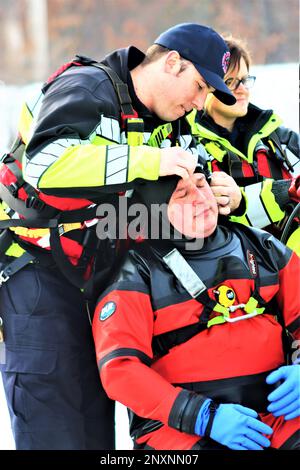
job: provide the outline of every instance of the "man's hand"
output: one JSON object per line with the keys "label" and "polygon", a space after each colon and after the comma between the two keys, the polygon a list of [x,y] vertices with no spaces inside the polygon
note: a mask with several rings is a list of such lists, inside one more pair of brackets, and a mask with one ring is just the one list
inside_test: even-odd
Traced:
{"label": "man's hand", "polygon": [[224,215],[228,215],[232,212],[239,207],[242,197],[242,195],[239,187],[236,183],[233,178],[224,172],[213,172],[211,177],[211,181],[210,185],[217,202],[219,210],[219,214]]}
{"label": "man's hand", "polygon": [[179,147],[170,147],[161,150],[161,160],[160,165],[159,176],[177,175],[184,179],[187,179],[193,174],[197,164],[197,156],[190,153],[186,151]]}

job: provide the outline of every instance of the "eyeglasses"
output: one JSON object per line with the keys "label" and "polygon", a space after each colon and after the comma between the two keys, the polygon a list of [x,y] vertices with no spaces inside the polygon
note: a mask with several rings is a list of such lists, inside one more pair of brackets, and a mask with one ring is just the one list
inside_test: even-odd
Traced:
{"label": "eyeglasses", "polygon": [[253,87],[255,82],[256,78],[255,76],[249,76],[251,75],[241,78],[243,79],[231,78],[227,78],[229,79],[225,80],[225,84],[229,89],[233,91],[237,90],[241,83],[242,83],[245,88],[249,89]]}

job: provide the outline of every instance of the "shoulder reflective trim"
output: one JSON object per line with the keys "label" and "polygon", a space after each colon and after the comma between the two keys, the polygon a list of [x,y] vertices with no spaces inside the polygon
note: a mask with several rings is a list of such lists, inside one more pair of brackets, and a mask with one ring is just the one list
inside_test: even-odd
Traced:
{"label": "shoulder reflective trim", "polygon": [[116,358],[121,357],[127,357],[129,356],[138,358],[142,363],[148,366],[152,365],[152,358],[147,355],[143,352],[139,350],[131,348],[120,348],[118,349],[113,351],[104,356],[98,363],[99,372],[103,366],[109,361]]}
{"label": "shoulder reflective trim", "polygon": [[29,139],[30,131],[32,125],[33,119],[33,117],[26,103],[23,103],[20,114],[19,119],[18,129],[22,139],[26,145]]}
{"label": "shoulder reflective trim", "polygon": [[193,109],[190,113],[185,116],[185,118],[189,125],[192,133],[195,136],[199,134],[199,123],[195,121],[196,117],[197,111],[196,109]]}
{"label": "shoulder reflective trim", "polygon": [[127,182],[128,164],[128,155],[129,149],[127,145],[117,145],[115,146],[107,146],[106,166],[105,177],[105,185],[114,184],[119,184]]}
{"label": "shoulder reflective trim", "polygon": [[251,225],[258,228],[262,228],[267,226],[272,222],[269,218],[267,214],[266,210],[260,198],[260,194],[262,189],[262,183],[256,183],[245,187],[245,192],[248,202],[247,218],[248,218]]}
{"label": "shoulder reflective trim", "polygon": [[121,133],[119,121],[116,119],[109,118],[102,115],[100,119],[100,122],[95,131],[97,135],[120,144],[120,135]]}
{"label": "shoulder reflective trim", "polygon": [[230,143],[227,139],[223,138],[212,132],[208,130],[201,125],[199,125],[199,134],[200,142],[204,139],[214,142],[219,146],[226,150],[227,149],[229,150],[238,156],[242,159],[247,161],[247,157]]}
{"label": "shoulder reflective trim", "polygon": [[222,149],[218,146],[216,142],[211,141],[206,143],[205,144],[205,148],[207,151],[212,157],[220,162],[222,162],[224,157],[226,154],[226,150]]}
{"label": "shoulder reflective trim", "polygon": [[46,169],[60,158],[69,147],[73,147],[79,145],[84,145],[89,144],[89,140],[84,141],[80,139],[72,138],[63,138],[50,143],[46,146],[38,153],[31,158],[29,158],[27,154],[25,154],[23,164],[24,179],[34,187],[37,188],[37,183],[40,177],[45,171]]}
{"label": "shoulder reflective trim", "polygon": [[260,130],[260,131],[252,136],[249,142],[247,154],[247,158],[248,162],[252,164],[253,162],[253,156],[254,150],[256,145],[259,140],[265,137],[267,137],[276,129],[281,125],[283,121],[282,120],[279,116],[273,113],[267,122]]}
{"label": "shoulder reflective trim", "polygon": [[177,249],[174,249],[162,258],[164,261],[174,274],[183,286],[194,299],[200,294],[207,289],[205,285]]}

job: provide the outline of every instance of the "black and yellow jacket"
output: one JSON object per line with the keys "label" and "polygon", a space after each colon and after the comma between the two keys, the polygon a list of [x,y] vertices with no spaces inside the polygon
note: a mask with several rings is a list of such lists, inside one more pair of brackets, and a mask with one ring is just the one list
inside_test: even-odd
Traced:
{"label": "black and yellow jacket", "polygon": [[232,217],[232,220],[260,228],[265,228],[284,219],[286,215],[289,201],[288,193],[289,181],[294,175],[292,171],[294,166],[299,160],[299,136],[294,132],[281,126],[281,119],[271,110],[262,110],[250,103],[246,116],[237,119],[232,133],[226,129],[216,124],[204,110],[196,115],[192,113],[189,118],[191,123],[196,120],[194,132],[198,134],[200,141],[205,147],[208,154],[209,164],[212,171],[224,171],[232,176],[243,190],[246,198],[247,210],[243,217]]}
{"label": "black and yellow jacket", "polygon": [[[159,174],[161,148],[179,143],[184,149],[193,153],[198,153],[192,139],[189,125],[185,119],[171,123],[164,122],[154,115],[140,102],[135,93],[130,74],[130,70],[137,66],[144,58],[144,54],[134,47],[116,51],[101,61],[114,70],[123,82],[127,84],[133,107],[138,116],[130,129],[124,129],[119,100],[112,82],[104,71],[87,63],[79,67],[74,64],[48,80],[39,96],[24,105],[21,115],[19,130],[22,140],[26,145],[22,163],[22,172],[26,185],[18,188],[11,179],[10,171],[4,164],[0,171],[0,181],[14,190],[14,196],[23,199],[27,205],[25,186],[30,185],[41,202],[60,211],[78,210],[109,201],[111,195],[131,189],[143,179],[156,180]],[[82,244],[86,231],[86,224],[79,219],[78,223],[74,222],[59,226],[61,246],[74,265],[82,255]],[[11,228],[17,240],[49,251],[52,247],[49,238],[49,229],[36,226],[29,228],[15,226]],[[10,218],[20,218],[20,214],[4,204],[1,219]]]}

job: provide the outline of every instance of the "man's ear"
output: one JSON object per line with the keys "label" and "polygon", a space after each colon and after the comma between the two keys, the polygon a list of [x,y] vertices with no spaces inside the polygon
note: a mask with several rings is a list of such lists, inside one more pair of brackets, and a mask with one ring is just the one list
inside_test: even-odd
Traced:
{"label": "man's ear", "polygon": [[166,73],[170,73],[176,76],[179,72],[181,67],[181,58],[178,52],[176,51],[169,51],[165,58],[165,62],[164,67]]}

